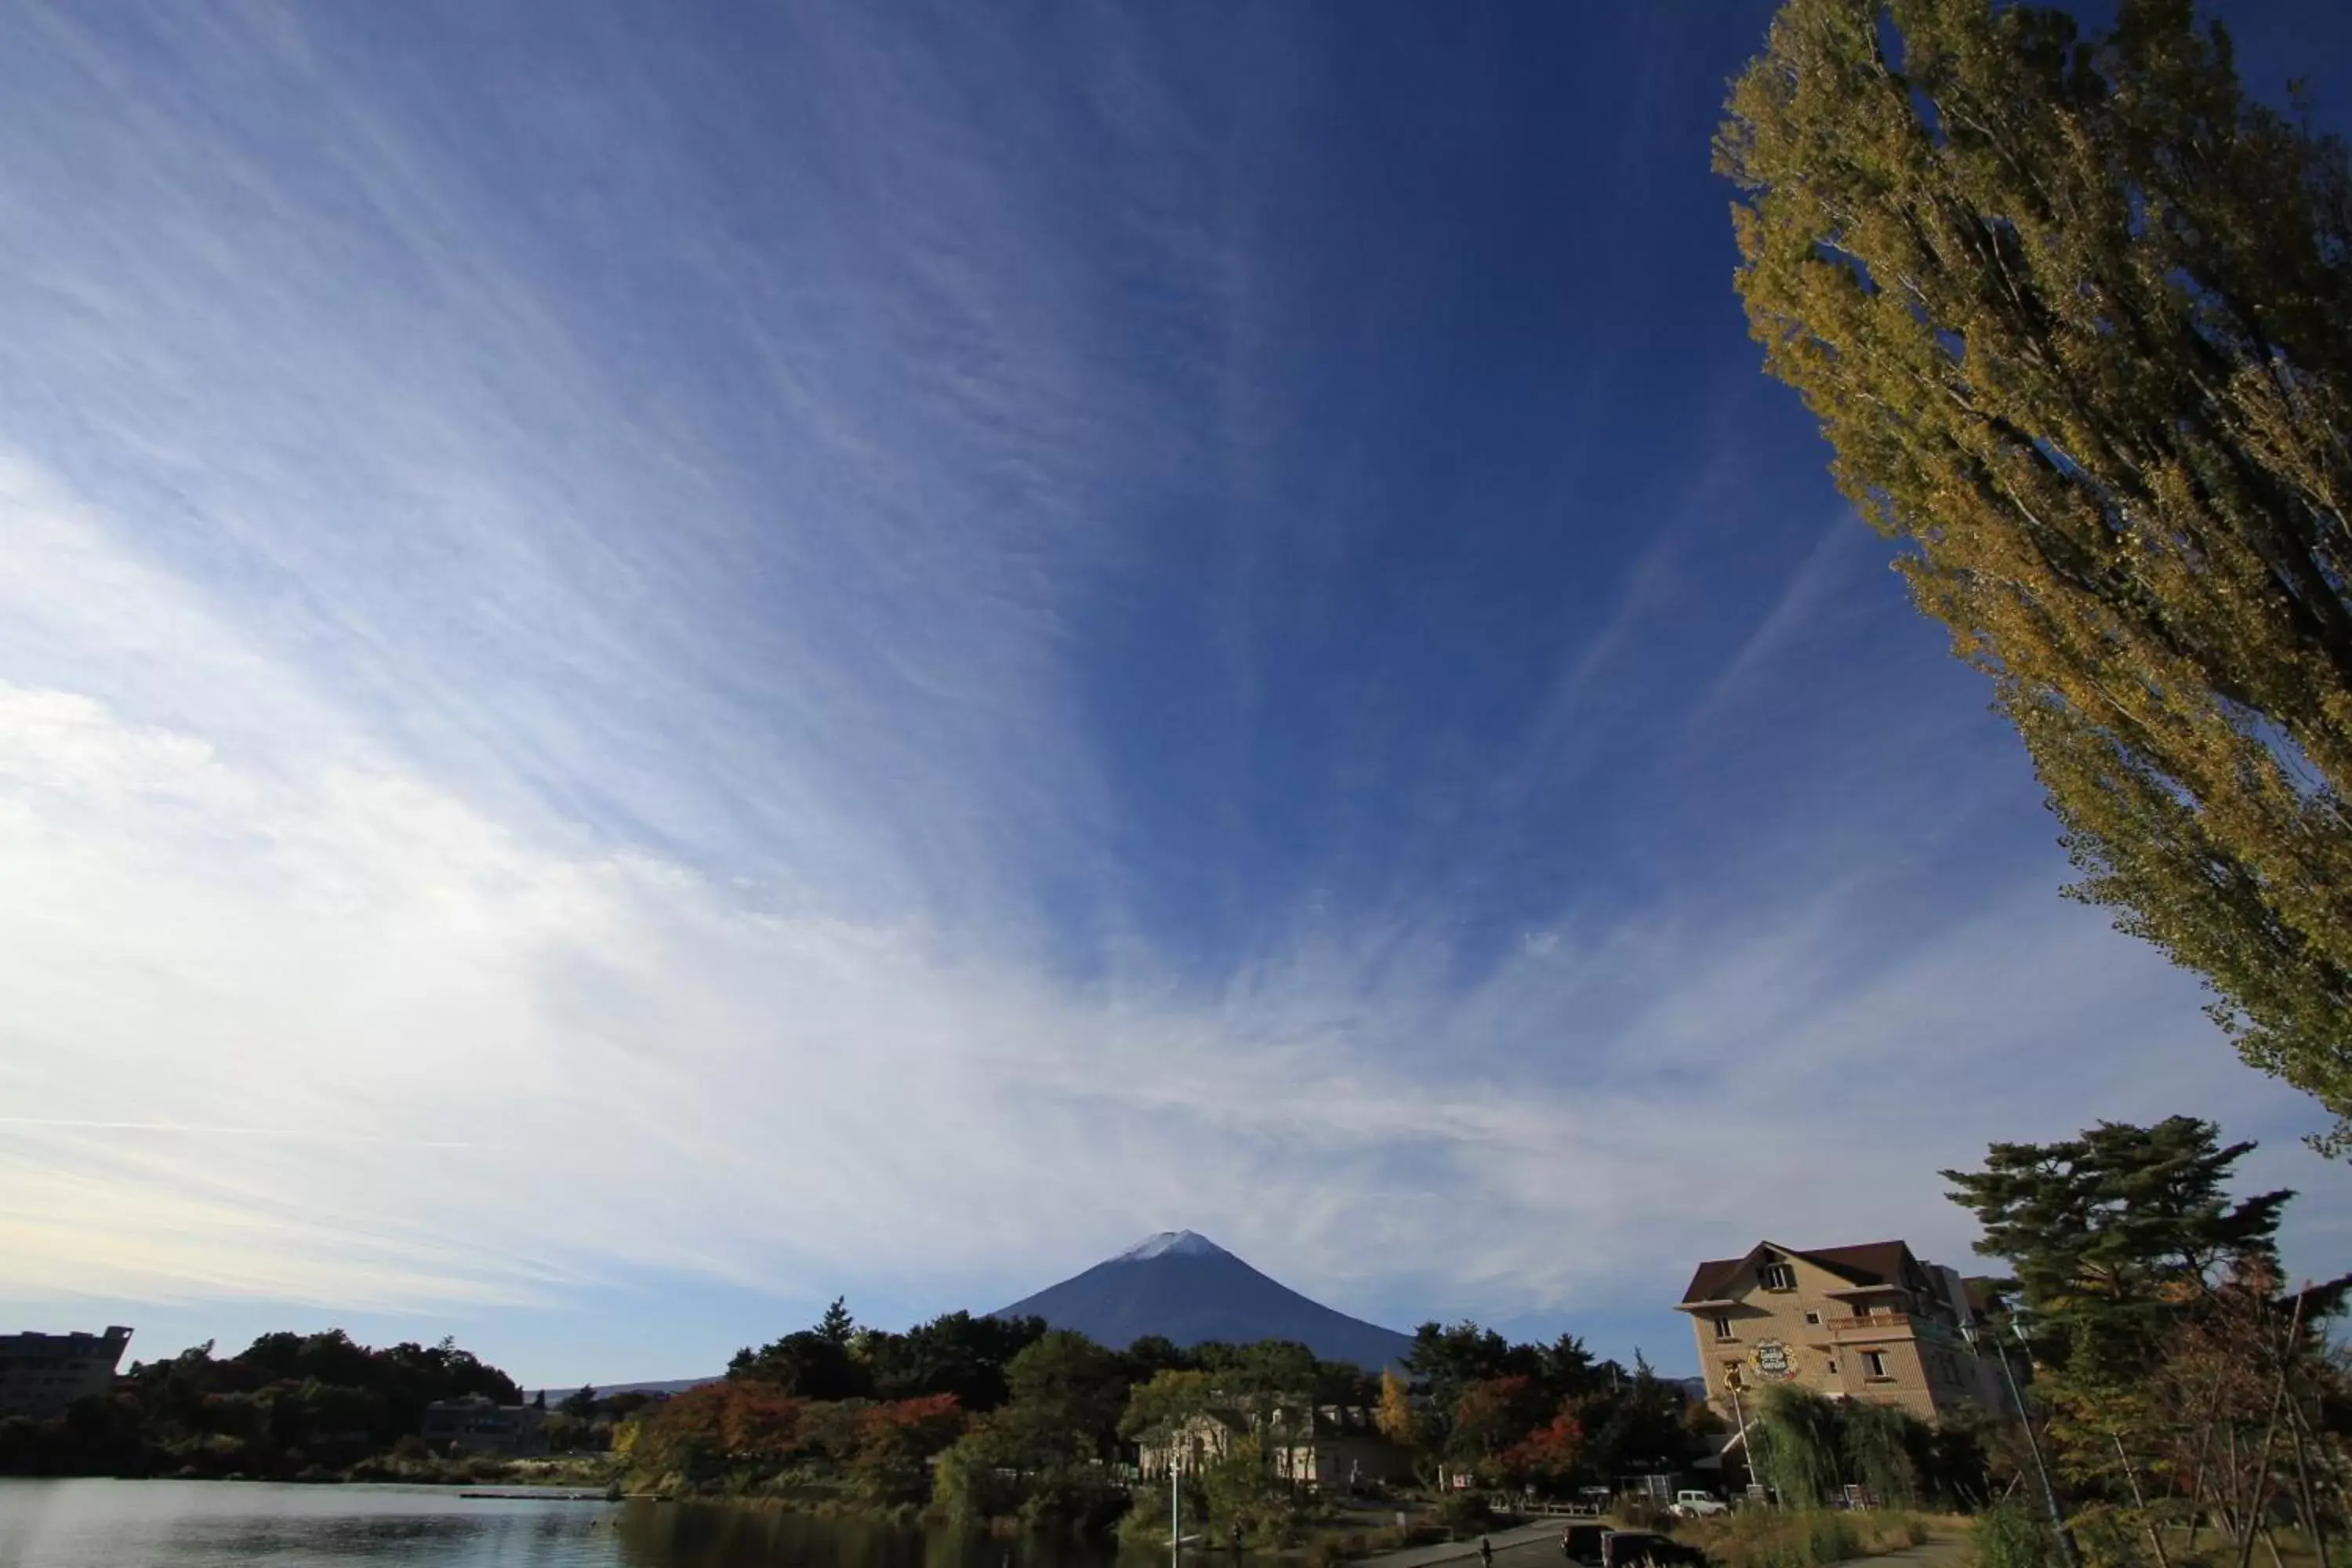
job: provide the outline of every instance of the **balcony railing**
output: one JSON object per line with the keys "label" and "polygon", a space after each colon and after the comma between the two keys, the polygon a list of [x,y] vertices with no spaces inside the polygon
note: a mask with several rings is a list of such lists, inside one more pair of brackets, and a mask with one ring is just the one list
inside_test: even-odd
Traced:
{"label": "balcony railing", "polygon": [[1849,1318],[1829,1318],[1824,1322],[1833,1337],[1857,1338],[1864,1337],[1911,1337],[1915,1331],[1915,1319],[1909,1314],[1892,1312],[1875,1312]]}

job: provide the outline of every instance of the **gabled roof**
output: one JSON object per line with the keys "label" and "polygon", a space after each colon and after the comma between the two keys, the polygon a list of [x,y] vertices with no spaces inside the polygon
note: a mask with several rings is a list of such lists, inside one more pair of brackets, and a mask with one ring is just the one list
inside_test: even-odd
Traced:
{"label": "gabled roof", "polygon": [[1894,1284],[1901,1281],[1906,1262],[1916,1264],[1906,1243],[1898,1239],[1843,1247],[1816,1249],[1801,1254],[1809,1260],[1859,1285]]}
{"label": "gabled roof", "polygon": [[1906,1244],[1899,1239],[1826,1248],[1800,1249],[1765,1241],[1741,1258],[1702,1262],[1695,1272],[1681,1301],[1687,1306],[1721,1299],[1721,1293],[1751,1265],[1767,1254],[1801,1258],[1856,1286],[1865,1287],[1898,1283],[1911,1256]]}
{"label": "gabled roof", "polygon": [[1683,1304],[1687,1305],[1717,1299],[1720,1290],[1738,1276],[1748,1259],[1740,1258],[1704,1261],[1698,1266],[1682,1299]]}

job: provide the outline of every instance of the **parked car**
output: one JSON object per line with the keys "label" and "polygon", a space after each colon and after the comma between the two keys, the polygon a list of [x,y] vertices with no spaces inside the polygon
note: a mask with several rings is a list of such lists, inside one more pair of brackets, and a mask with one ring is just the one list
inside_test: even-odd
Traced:
{"label": "parked car", "polygon": [[1602,1523],[1575,1522],[1565,1526],[1560,1538],[1560,1549],[1564,1558],[1585,1568],[1603,1568],[1602,1541],[1611,1531],[1610,1527]]}
{"label": "parked car", "polygon": [[1654,1531],[1609,1531],[1602,1539],[1600,1568],[1706,1568],[1707,1560],[1702,1551]]}
{"label": "parked car", "polygon": [[1702,1489],[1685,1489],[1678,1492],[1670,1510],[1679,1517],[1688,1519],[1721,1514],[1729,1511],[1728,1505],[1712,1494]]}

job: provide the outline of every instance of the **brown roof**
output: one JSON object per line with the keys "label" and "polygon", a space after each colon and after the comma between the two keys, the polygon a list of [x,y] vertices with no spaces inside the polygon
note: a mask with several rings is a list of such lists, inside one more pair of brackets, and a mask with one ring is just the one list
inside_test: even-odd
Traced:
{"label": "brown roof", "polygon": [[1808,1259],[1860,1285],[1899,1282],[1908,1253],[1907,1244],[1898,1239],[1860,1245],[1815,1249],[1801,1254]]}
{"label": "brown roof", "polygon": [[1850,1246],[1811,1249],[1790,1248],[1766,1241],[1741,1258],[1705,1261],[1698,1266],[1681,1300],[1685,1305],[1716,1299],[1758,1255],[1768,1250],[1804,1258],[1858,1286],[1898,1282],[1908,1253],[1907,1244],[1898,1239]]}
{"label": "brown roof", "polygon": [[1747,1258],[1703,1261],[1696,1271],[1682,1299],[1685,1304],[1716,1299],[1717,1293],[1736,1277],[1747,1261]]}

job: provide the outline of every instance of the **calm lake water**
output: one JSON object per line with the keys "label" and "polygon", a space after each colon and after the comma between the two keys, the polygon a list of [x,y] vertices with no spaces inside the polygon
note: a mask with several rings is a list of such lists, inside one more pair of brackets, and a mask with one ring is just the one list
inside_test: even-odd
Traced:
{"label": "calm lake water", "polygon": [[467,1500],[447,1489],[379,1486],[299,1486],[266,1483],[0,1479],[0,1568],[218,1568],[254,1563],[274,1568],[747,1568],[762,1563],[805,1568],[1113,1568],[1113,1554],[1063,1542],[1011,1541],[711,1505]]}

